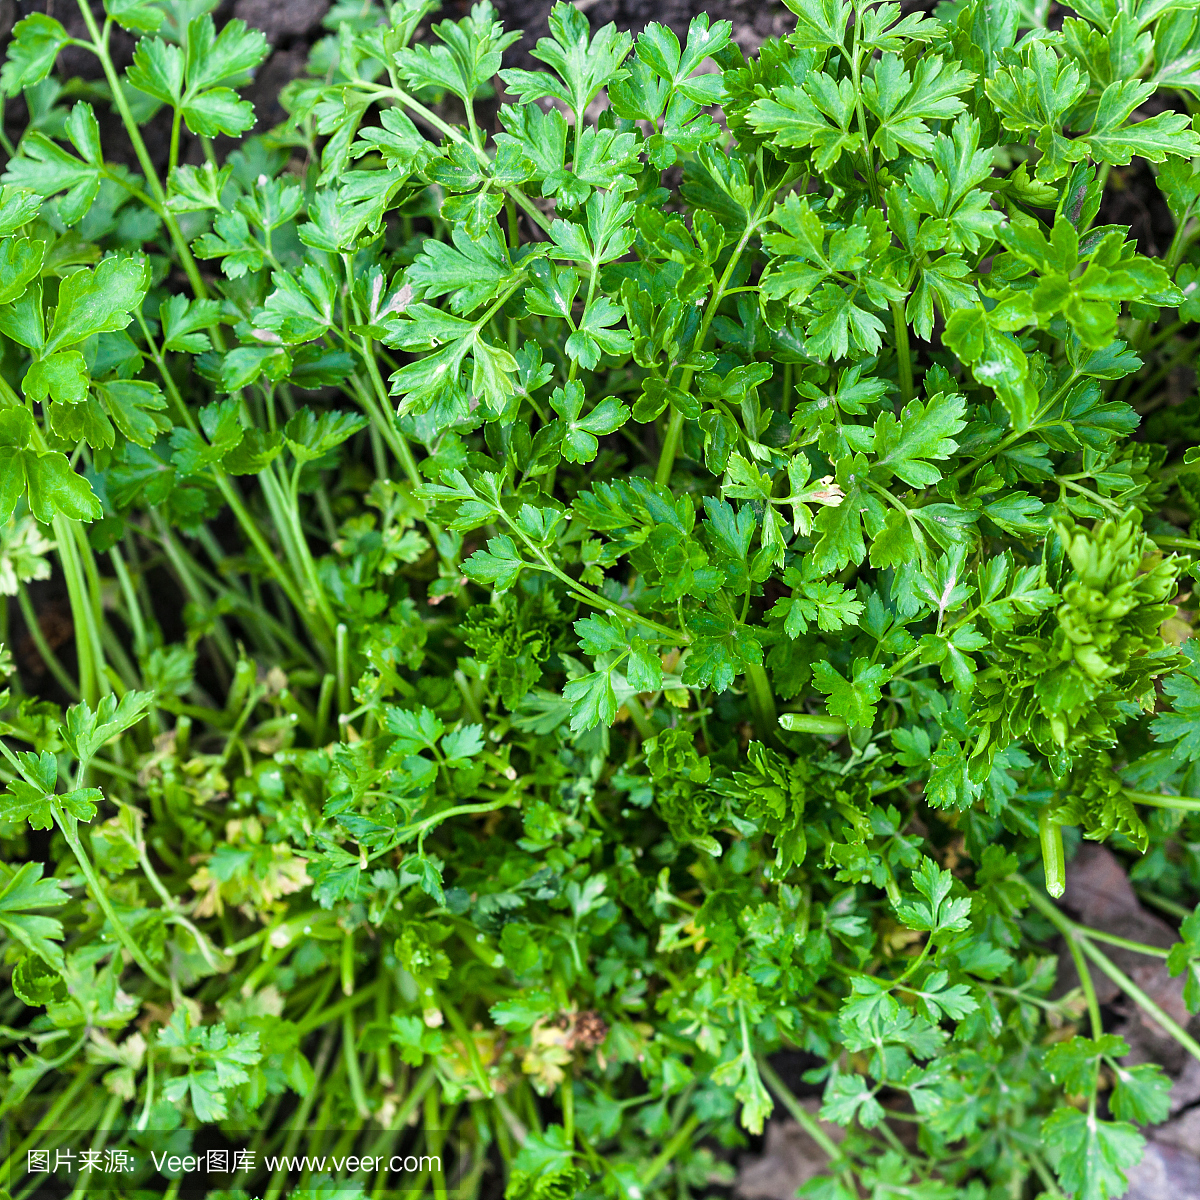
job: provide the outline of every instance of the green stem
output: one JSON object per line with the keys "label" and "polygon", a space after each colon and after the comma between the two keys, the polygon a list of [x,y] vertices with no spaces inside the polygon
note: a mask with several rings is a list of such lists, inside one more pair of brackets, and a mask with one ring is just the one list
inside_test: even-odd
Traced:
{"label": "green stem", "polygon": [[414,834],[420,834],[451,817],[496,811],[505,807],[520,804],[520,796],[510,792],[498,801],[469,805],[459,805],[444,810],[412,825],[404,827],[403,832],[410,837]]}
{"label": "green stem", "polygon": [[1170,957],[1170,950],[1139,942],[1089,927],[1085,935],[1093,941],[1098,941],[1151,957],[1166,959]]}
{"label": "green stem", "polygon": [[303,596],[299,611],[304,615],[319,617],[323,628],[318,631],[326,642],[333,634],[336,621],[320,580],[304,531],[300,528],[294,488],[290,495],[275,473],[274,464],[269,464],[257,477],[294,579],[307,585],[309,596]]}
{"label": "green stem", "polygon": [[1165,1031],[1196,1059],[1200,1062],[1200,1044],[1192,1037],[1088,939],[1089,930],[1083,930],[1081,941],[1083,951],[1095,964],[1106,975],[1132,999]]}
{"label": "green stem", "polygon": [[268,544],[262,534],[258,524],[252,517],[232,481],[218,469],[214,469],[213,476],[222,495],[265,566],[296,610],[302,613],[308,610],[308,606],[301,592],[279,562],[277,555]]}
{"label": "green stem", "polygon": [[1055,927],[1064,937],[1076,968],[1084,994],[1089,1014],[1093,1039],[1103,1035],[1103,1024],[1096,992],[1087,964],[1083,960],[1083,949],[1080,928],[1060,911],[1054,903],[1039,893],[1035,887],[1022,877],[1017,876],[1027,891],[1031,902]]}
{"label": "green stem", "polygon": [[338,623],[335,632],[335,653],[336,691],[339,720],[339,741],[344,736],[343,719],[348,720],[351,709],[351,690],[349,660],[348,628],[345,623]]}
{"label": "green stem", "polygon": [[1192,910],[1177,902],[1141,887],[1135,888],[1140,899],[1179,920],[1186,919],[1192,914]]}
{"label": "green stem", "polygon": [[[293,1116],[290,1129],[282,1155],[288,1157],[294,1156],[313,1105],[320,1090],[319,1084],[323,1076],[331,1053],[335,1031],[331,1028],[326,1032],[314,1066],[314,1084],[303,1097]],[[271,1178],[263,1200],[278,1200],[286,1180],[286,1168],[280,1165]]]}
{"label": "green stem", "polygon": [[108,32],[111,22],[106,20],[103,35],[97,24],[87,0],[78,0],[78,6],[92,41],[92,50],[99,59],[111,92],[113,103],[119,114],[151,191],[159,203],[163,222],[196,297],[205,298],[209,295],[194,258],[173,214],[166,206],[166,195],[149,154],[139,126],[130,109],[114,64],[108,49]]}
{"label": "green stem", "polygon": [[700,1117],[694,1114],[685,1121],[659,1154],[645,1169],[641,1178],[642,1188],[648,1188],[658,1176],[679,1154],[683,1147],[689,1144],[693,1134],[700,1122]]}
{"label": "green stem", "polygon": [[1179,796],[1169,796],[1156,793],[1150,793],[1134,791],[1126,791],[1125,795],[1131,802],[1167,809],[1200,812],[1200,798]]}
{"label": "green stem", "polygon": [[909,333],[903,303],[899,301],[892,301],[890,305],[892,314],[899,383],[902,399],[906,403],[913,398],[914,390],[912,364],[909,343]]}
{"label": "green stem", "polygon": [[43,662],[65,693],[75,701],[80,700],[80,694],[72,678],[63,666],[46,640],[24,583],[18,580],[18,602],[26,628]]}
{"label": "green stem", "polygon": [[1056,899],[1063,895],[1065,888],[1065,855],[1061,826],[1050,818],[1050,804],[1046,804],[1039,813],[1038,824],[1047,893]]}
{"label": "green stem", "polygon": [[353,996],[345,998],[319,1012],[312,1014],[297,1022],[297,1031],[301,1037],[340,1018],[343,1012],[352,1010],[375,996],[380,985],[378,980],[372,983],[357,989]]}
{"label": "green stem", "polygon": [[356,1044],[356,1035],[353,1011],[347,1010],[342,1017],[342,1050],[351,1097],[359,1114],[364,1120],[369,1118],[371,1112],[364,1089]]}
{"label": "green stem", "polygon": [[123,557],[118,547],[114,544],[108,552],[124,598],[131,631],[134,639],[134,652],[140,658],[149,652],[150,644],[137,595]]}
{"label": "green stem", "polygon": [[52,807],[57,823],[75,856],[93,897],[112,926],[118,939],[147,977],[160,987],[170,989],[170,982],[151,964],[119,918],[103,885],[97,876],[79,837],[76,819],[63,812],[57,801],[52,801]]}
{"label": "green stem", "polygon": [[572,1071],[568,1069],[560,1086],[560,1094],[564,1133],[567,1146],[573,1149],[575,1140],[574,1084]]}
{"label": "green stem", "polygon": [[803,713],[785,713],[780,718],[780,724],[786,730],[794,732],[804,732],[822,736],[844,736],[848,729],[846,721],[841,718]]}
{"label": "green stem", "polygon": [[650,716],[636,695],[631,695],[625,702],[625,707],[640,737],[644,740],[654,736],[657,731]]}
{"label": "green stem", "polygon": [[841,1152],[837,1144],[827,1135],[817,1119],[808,1112],[782,1080],[764,1056],[760,1056],[757,1060],[760,1074],[767,1087],[771,1090],[806,1133],[832,1161],[841,1157]]}
{"label": "green stem", "polygon": [[94,708],[102,694],[106,694],[112,690],[106,674],[99,630],[96,626],[94,610],[89,598],[75,538],[74,521],[57,512],[53,519],[53,527],[72,614],[77,652],[80,692],[81,698]]}
{"label": "green stem", "polygon": [[424,1097],[425,1134],[430,1155],[436,1164],[431,1170],[433,1189],[435,1200],[446,1200],[446,1194],[444,1172],[441,1166],[441,1154],[443,1145],[441,1113],[437,1090],[431,1088]]}
{"label": "green stem", "polygon": [[1182,536],[1173,536],[1151,535],[1151,540],[1156,545],[1163,548],[1193,550],[1200,550],[1200,541]]}
{"label": "green stem", "polygon": [[81,1092],[90,1086],[99,1072],[99,1068],[88,1067],[77,1074],[46,1112],[26,1138],[0,1166],[0,1179],[8,1180],[14,1167],[38,1141],[41,1134],[47,1131],[61,1128],[60,1119]]}
{"label": "green stem", "polygon": [[667,429],[661,450],[655,478],[656,482],[665,486],[669,484],[682,433],[684,417],[682,411],[672,405]]}
{"label": "green stem", "polygon": [[761,664],[747,664],[745,670],[745,678],[747,689],[747,695],[754,718],[755,729],[761,739],[766,742],[772,738],[778,726],[775,698],[765,667]]}
{"label": "green stem", "polygon": [[[90,1147],[93,1152],[103,1150],[113,1130],[113,1126],[123,1106],[123,1098],[115,1094],[110,1098],[94,1134]],[[87,1194],[91,1180],[91,1170],[81,1169],[76,1187],[71,1194],[70,1200],[82,1200]]]}

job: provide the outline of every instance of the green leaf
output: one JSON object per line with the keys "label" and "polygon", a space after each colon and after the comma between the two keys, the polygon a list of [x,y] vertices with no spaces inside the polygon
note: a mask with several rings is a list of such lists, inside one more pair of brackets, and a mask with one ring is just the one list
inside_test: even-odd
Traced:
{"label": "green leaf", "polygon": [[207,1123],[224,1119],[228,1112],[227,1091],[251,1080],[246,1068],[256,1066],[263,1058],[257,1031],[230,1034],[224,1023],[220,1021],[208,1026],[195,1026],[187,1009],[182,1006],[175,1008],[170,1020],[158,1034],[158,1042],[170,1051],[174,1059],[187,1064],[187,1074],[167,1079],[163,1085],[163,1095],[168,1100],[178,1104],[186,1095],[198,1120]]}
{"label": "green leaf", "polygon": [[[55,451],[36,454],[27,451],[22,458],[29,507],[35,517],[44,524],[51,524],[57,514],[76,520],[93,521],[101,518],[103,510],[88,481],[74,471],[65,455]],[[7,476],[0,488],[6,498],[12,485],[11,467],[5,464],[0,449],[0,472]]]}
{"label": "green leaf", "polygon": [[211,344],[207,335],[200,332],[216,325],[219,321],[220,309],[218,302],[206,299],[192,299],[180,294],[170,296],[159,308],[159,319],[162,324],[162,336],[163,348],[171,351],[198,354],[210,349]]}
{"label": "green leaf", "polygon": [[727,616],[701,611],[690,619],[689,626],[695,635],[681,676],[685,685],[708,687],[719,693],[730,689],[737,675],[744,673],[747,666],[762,664],[762,645],[757,628],[734,621]]}
{"label": "green leaf", "polygon": [[360,415],[333,410],[325,411],[318,416],[306,407],[296,412],[288,421],[283,430],[284,439],[297,462],[304,463],[322,458],[368,424],[367,419]]}
{"label": "green leaf", "polygon": [[1113,1114],[1119,1119],[1141,1125],[1161,1123],[1167,1119],[1171,1110],[1171,1080],[1157,1063],[1143,1063],[1128,1068],[1118,1064],[1114,1069],[1115,1084],[1110,1104]]}
{"label": "green leaf", "polygon": [[1144,1140],[1131,1124],[1102,1121],[1071,1107],[1059,1107],[1042,1124],[1043,1144],[1062,1186],[1080,1200],[1114,1200],[1123,1195],[1127,1187],[1126,1171],[1141,1160]]}
{"label": "green leaf", "polygon": [[812,300],[812,306],[818,315],[808,326],[808,335],[805,342],[805,352],[818,361],[834,358],[844,358],[852,349],[856,353],[873,354],[881,345],[881,334],[885,327],[883,321],[872,312],[858,304],[856,294],[835,283],[825,283]]}
{"label": "green leaf", "polygon": [[463,568],[467,576],[477,582],[487,584],[502,592],[512,587],[521,570],[527,565],[508,534],[489,539],[486,550],[478,550],[467,559]]}
{"label": "green leaf", "polygon": [[592,36],[587,19],[574,5],[559,1],[549,15],[550,38],[540,38],[531,54],[550,66],[557,75],[513,69],[501,71],[500,75],[510,90],[518,94],[523,106],[544,97],[558,98],[579,118],[606,85],[623,77],[620,67],[628,54],[632,43],[630,35],[609,23]]}
{"label": "green leaf", "polygon": [[941,393],[925,404],[918,400],[911,401],[903,410],[899,420],[886,410],[876,419],[874,449],[877,458],[874,471],[896,476],[916,488],[930,487],[941,479],[941,472],[926,460],[950,458],[957,450],[958,444],[953,437],[965,428],[965,399],[962,395]]}
{"label": "green leaf", "polygon": [[78,351],[59,351],[33,363],[22,381],[22,390],[28,399],[43,403],[51,395],[54,400],[76,405],[86,399],[90,378],[84,358]]}
{"label": "green leaf", "polygon": [[817,50],[834,49],[842,46],[851,9],[849,0],[790,0],[787,6],[797,17],[795,30],[792,36],[797,46]]}
{"label": "green leaf", "polygon": [[1182,921],[1180,930],[1181,940],[1172,946],[1167,962],[1171,976],[1185,975],[1183,998],[1190,1013],[1200,1012],[1200,906]]}
{"label": "green leaf", "polygon": [[75,345],[98,333],[123,330],[130,323],[130,314],[141,304],[149,285],[149,266],[144,258],[113,258],[104,259],[94,270],[77,270],[62,281],[52,324],[42,354],[44,358],[59,349]]}
{"label": "green leaf", "polygon": [[94,712],[85,701],[75,705],[67,710],[63,733],[64,741],[75,757],[86,764],[105,743],[137,724],[147,713],[154,701],[154,694],[150,692],[127,691],[119,701],[112,694],[102,698]]}
{"label": "green leaf", "polygon": [[538,1019],[550,1016],[557,1010],[552,996],[544,990],[532,989],[510,1000],[500,1001],[490,1007],[489,1013],[498,1026],[518,1032],[530,1029]]}
{"label": "green leaf", "polygon": [[55,879],[43,879],[43,863],[23,864],[6,878],[0,892],[0,927],[52,967],[59,969],[63,964],[62,948],[54,943],[63,940],[63,926],[57,919],[35,915],[31,910],[57,907],[67,903],[70,898]]}
{"label": "green leaf", "polygon": [[782,87],[769,99],[756,100],[747,116],[756,133],[773,136],[774,143],[783,149],[809,147],[814,150],[814,165],[821,171],[827,171],[836,165],[842,156],[860,150],[863,140],[861,131],[850,129],[855,113],[853,84],[847,78],[838,83],[826,75],[817,73],[802,87]]}
{"label": "green leaf", "polygon": [[207,441],[193,430],[176,427],[171,434],[172,462],[182,475],[198,475],[241,443],[243,432],[237,401],[231,398],[204,406],[200,411],[200,424]]}
{"label": "green leaf", "polygon": [[67,987],[58,970],[39,956],[31,955],[23,957],[12,972],[12,991],[27,1005],[33,1007],[60,1003],[68,998]]}
{"label": "green leaf", "polygon": [[629,408],[612,397],[602,400],[585,416],[581,416],[585,390],[579,382],[571,381],[564,387],[555,389],[550,398],[551,405],[562,419],[564,427],[563,440],[563,457],[570,462],[590,462],[595,458],[599,448],[598,437],[610,435],[622,426],[629,417]]}
{"label": "green leaf", "polygon": [[570,727],[575,732],[583,732],[601,725],[606,727],[612,724],[618,707],[610,669],[598,670],[569,681],[563,689],[563,696],[571,705]]}
{"label": "green leaf", "polygon": [[0,304],[8,304],[20,298],[25,292],[28,285],[40,275],[45,244],[25,238],[6,238],[0,245]]}
{"label": "green leaf", "polygon": [[1095,1040],[1077,1036],[1055,1044],[1046,1055],[1046,1066],[1054,1080],[1062,1086],[1069,1096],[1090,1096],[1097,1088],[1099,1067],[1103,1058],[1120,1058],[1128,1053],[1128,1046],[1123,1039],[1115,1035],[1107,1034]]}
{"label": "green leaf", "polygon": [[863,99],[867,107],[879,120],[879,125],[871,140],[885,160],[896,159],[903,150],[918,155],[929,154],[935,140],[926,122],[947,119],[963,111],[965,103],[958,97],[974,83],[975,75],[952,66],[947,67],[938,54],[919,58],[911,76],[899,54],[885,54],[876,62],[873,76],[862,82]]}
{"label": "green leaf", "polygon": [[139,33],[155,33],[163,23],[165,14],[161,8],[144,0],[105,0],[104,7],[106,13],[124,29]]}
{"label": "green leaf", "polygon": [[418,45],[407,47],[395,55],[399,75],[414,87],[451,91],[467,104],[473,101],[477,91],[495,75],[500,67],[503,52],[520,34],[505,33],[490,3],[478,3],[472,9],[470,15],[457,22],[444,21],[432,26],[432,31],[442,44],[433,46]]}
{"label": "green leaf", "polygon": [[1150,722],[1150,729],[1157,742],[1173,745],[1172,753],[1189,762],[1200,760],[1200,645],[1189,639],[1181,647],[1185,660],[1180,670],[1173,672],[1163,680],[1163,690],[1171,700],[1171,710],[1160,713]]}
{"label": "green leaf", "polygon": [[847,1126],[856,1117],[863,1128],[873,1128],[884,1119],[884,1111],[863,1076],[855,1074],[844,1074],[835,1070],[831,1074],[823,1095],[820,1116],[824,1120]]}
{"label": "green leaf", "polygon": [[70,39],[61,22],[43,13],[33,13],[19,21],[13,29],[4,65],[0,72],[0,86],[7,97],[15,97],[22,89],[32,86],[47,76],[52,69],[59,52]]}
{"label": "green leaf", "polygon": [[1126,166],[1135,155],[1153,162],[1163,162],[1170,154],[1188,159],[1200,153],[1200,137],[1192,130],[1189,118],[1183,114],[1166,112],[1132,124],[1124,124],[1136,107],[1155,91],[1153,84],[1142,84],[1134,79],[1110,82],[1101,96],[1095,120],[1087,141],[1094,159],[1112,165]]}
{"label": "green leaf", "polygon": [[599,362],[601,354],[620,355],[628,354],[633,346],[629,332],[610,328],[625,316],[624,310],[606,297],[595,298],[580,319],[577,330],[568,337],[565,346],[568,355],[586,370],[593,370]]}
{"label": "green leaf", "polygon": [[844,718],[849,726],[870,726],[875,720],[875,706],[881,697],[881,688],[888,678],[887,670],[880,664],[871,665],[865,658],[858,658],[853,663],[852,676],[849,680],[827,661],[819,661],[813,664],[813,680],[818,689],[828,696],[827,708],[830,715]]}
{"label": "green leaf", "polygon": [[912,884],[924,899],[917,901],[905,901],[896,906],[897,917],[909,928],[933,933],[948,932],[961,932],[970,926],[971,898],[963,896],[950,898],[950,893],[954,885],[954,879],[950,872],[937,867],[933,860],[926,857],[912,876]]}
{"label": "green leaf", "polygon": [[453,246],[429,237],[405,277],[415,299],[450,296],[450,308],[454,313],[465,314],[496,298],[514,274],[494,223],[481,237],[472,236],[463,226],[455,227],[451,235]]}

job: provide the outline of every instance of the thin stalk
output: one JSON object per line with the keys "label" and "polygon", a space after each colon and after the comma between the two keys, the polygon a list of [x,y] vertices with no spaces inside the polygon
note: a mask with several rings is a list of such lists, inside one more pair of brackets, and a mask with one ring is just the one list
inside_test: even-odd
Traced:
{"label": "thin stalk", "polygon": [[[115,1094],[110,1098],[101,1117],[99,1125],[94,1134],[90,1148],[92,1152],[103,1150],[112,1132],[112,1128],[123,1106],[123,1098]],[[81,1200],[87,1194],[91,1180],[91,1170],[81,1168],[77,1184],[71,1195],[70,1200]]]}
{"label": "thin stalk", "polygon": [[443,1144],[440,1106],[436,1090],[432,1088],[426,1092],[424,1099],[424,1115],[425,1133],[429,1148],[431,1158],[436,1165],[431,1168],[432,1181],[435,1200],[446,1200],[446,1193],[444,1173],[441,1166],[441,1155]]}
{"label": "thin stalk", "polygon": [[1156,893],[1135,885],[1135,889],[1140,899],[1179,920],[1183,920],[1189,917],[1193,910],[1177,902]]}
{"label": "thin stalk", "polygon": [[[184,553],[175,540],[169,528],[158,514],[154,512],[153,516],[158,528],[158,540],[180,583],[189,600],[206,612],[211,608],[211,601],[197,579]],[[235,667],[238,657],[236,647],[222,619],[218,616],[213,622],[213,641],[221,658],[229,668]]]}
{"label": "thin stalk", "polygon": [[1086,936],[1091,940],[1098,941],[1151,957],[1166,959],[1170,956],[1170,950],[1139,942],[1093,928],[1088,928]]}
{"label": "thin stalk", "polygon": [[214,470],[214,477],[218,487],[238,522],[254,547],[263,563],[294,608],[303,614],[307,609],[306,601],[294,582],[278,561],[278,557],[267,543],[258,526],[246,508],[236,488],[224,473]]}
{"label": "thin stalk", "polygon": [[364,1120],[370,1118],[371,1110],[365,1093],[356,1045],[356,1034],[353,1011],[347,1010],[342,1016],[342,1052],[351,1097],[359,1114]]}
{"label": "thin stalk", "polygon": [[273,465],[268,465],[257,477],[290,566],[293,578],[307,583],[309,597],[303,597],[299,612],[318,616],[324,627],[323,633],[326,639],[332,634],[336,621],[320,580],[305,534],[299,525],[294,488],[290,496],[277,477]]}
{"label": "thin stalk", "polygon": [[[299,589],[285,571],[264,537],[258,525],[247,510],[238,490],[228,475],[218,465],[211,468],[213,478],[242,529],[266,567],[295,609],[303,613],[307,607]],[[166,390],[181,418],[190,430],[198,432],[195,418],[186,404],[145,321],[139,316],[142,332]]]}
{"label": "thin stalk", "polygon": [[637,695],[631,695],[625,702],[625,707],[640,737],[645,740],[655,735],[657,731],[649,715]]}
{"label": "thin stalk", "polygon": [[1018,877],[1025,887],[1033,906],[1055,926],[1065,939],[1080,980],[1089,1014],[1093,1038],[1099,1039],[1103,1033],[1103,1023],[1097,996],[1090,972],[1084,960],[1079,927],[1062,913],[1055,904],[1041,894],[1024,877]]}
{"label": "thin stalk", "polygon": [[573,1149],[575,1140],[574,1083],[573,1072],[568,1070],[559,1088],[564,1134],[567,1146]]}
{"label": "thin stalk", "polygon": [[765,667],[761,664],[747,664],[745,671],[745,678],[747,689],[747,695],[754,718],[755,730],[764,742],[771,740],[778,726],[777,712],[773,691]]}
{"label": "thin stalk", "polygon": [[343,1012],[352,1010],[374,997],[380,985],[378,979],[376,981],[356,990],[353,996],[344,998],[325,1009],[307,1016],[297,1023],[298,1035],[303,1036],[340,1018]]}
{"label": "thin stalk", "polygon": [[677,1156],[684,1147],[689,1144],[693,1134],[700,1123],[700,1116],[692,1114],[663,1148],[659,1155],[649,1163],[642,1175],[641,1180],[643,1188],[648,1188],[658,1176]]}
{"label": "thin stalk", "polygon": [[1200,798],[1179,796],[1169,796],[1156,793],[1150,793],[1134,791],[1126,791],[1125,795],[1132,802],[1161,808],[1185,811],[1200,812]]}
{"label": "thin stalk", "polygon": [[1063,895],[1065,888],[1065,853],[1061,826],[1050,818],[1050,806],[1045,804],[1039,813],[1038,824],[1047,892],[1057,900]]}
{"label": "thin stalk", "polygon": [[76,641],[80,691],[81,698],[94,708],[101,696],[112,690],[107,678],[99,631],[95,624],[94,609],[90,603],[71,520],[57,512],[53,519],[54,532],[71,608]]}
{"label": "thin stalk", "polygon": [[911,400],[914,394],[913,372],[909,342],[909,333],[903,303],[899,301],[892,301],[890,306],[892,314],[899,382],[902,398],[905,403]]}
{"label": "thin stalk", "polygon": [[133,635],[135,652],[140,658],[150,651],[150,642],[142,615],[141,608],[121,551],[114,544],[108,552],[124,598],[131,631]]}
{"label": "thin stalk", "polygon": [[1085,930],[1081,939],[1082,950],[1095,964],[1104,973],[1128,995],[1165,1031],[1196,1059],[1200,1062],[1200,1044],[1193,1038],[1105,955],[1091,943],[1087,935],[1090,931]]}
{"label": "thin stalk", "polygon": [[[376,1053],[377,1070],[379,1082],[387,1089],[391,1089],[394,1082],[391,1044],[389,1043],[379,1048]],[[387,1027],[390,999],[390,987],[391,975],[383,973],[380,980],[380,988],[376,995],[375,1019],[382,1026]]]}
{"label": "thin stalk", "polygon": [[18,580],[18,602],[27,631],[32,639],[39,655],[50,672],[69,697],[76,701],[80,700],[80,693],[73,679],[63,666],[46,640],[24,583]]}
{"label": "thin stalk", "polygon": [[[209,294],[194,258],[173,214],[166,204],[166,194],[148,151],[139,126],[130,109],[114,64],[108,49],[108,35],[112,20],[106,20],[102,35],[87,0],[78,0],[78,6],[92,41],[92,50],[99,59],[111,92],[113,104],[119,114],[147,182],[158,203],[162,220],[196,297],[207,298]],[[218,349],[224,348],[218,331],[216,344]]]}
{"label": "thin stalk", "polygon": [[[314,1068],[314,1083],[300,1103],[293,1116],[283,1155],[293,1156],[320,1088],[320,1083],[327,1067],[336,1031],[331,1028],[326,1033],[319,1050]],[[272,1176],[263,1200],[276,1200],[281,1195],[286,1177],[286,1168],[281,1165]],[[235,1179],[235,1184],[242,1182]]]}
{"label": "thin stalk", "polygon": [[665,485],[669,484],[682,433],[684,417],[682,411],[672,405],[666,433],[664,438],[656,471],[656,482]]}
{"label": "thin stalk", "polygon": [[0,1168],[0,1179],[8,1179],[13,1168],[37,1142],[41,1134],[49,1130],[60,1129],[59,1120],[81,1092],[90,1086],[99,1072],[99,1067],[88,1067],[78,1073],[61,1093],[27,1136],[16,1148]]}
{"label": "thin stalk", "polygon": [[825,1132],[818,1121],[805,1109],[770,1064],[766,1057],[762,1056],[757,1059],[760,1074],[767,1087],[772,1091],[811,1139],[834,1161],[842,1156],[840,1149]]}
{"label": "thin stalk", "polygon": [[81,842],[75,818],[63,813],[57,802],[52,802],[56,820],[78,863],[93,897],[112,926],[118,939],[147,977],[160,987],[170,988],[170,982],[148,959],[119,918],[104,887],[95,872],[88,855]]}

